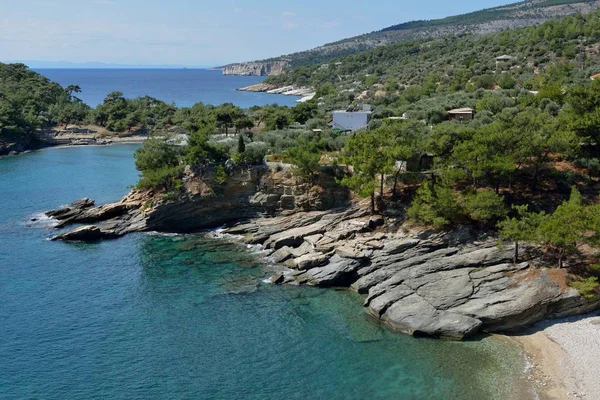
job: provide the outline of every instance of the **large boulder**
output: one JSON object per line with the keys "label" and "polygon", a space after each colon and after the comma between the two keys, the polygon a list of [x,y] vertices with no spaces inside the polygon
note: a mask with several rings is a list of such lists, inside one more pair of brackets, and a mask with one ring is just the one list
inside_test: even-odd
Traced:
{"label": "large boulder", "polygon": [[397,301],[386,310],[381,319],[394,331],[414,335],[422,335],[441,338],[460,340],[473,335],[478,332],[482,325],[481,321],[474,318],[455,313],[440,311],[435,308],[416,294],[412,294]]}
{"label": "large boulder", "polygon": [[343,258],[337,255],[334,255],[325,266],[314,268],[307,271],[304,275],[305,278],[309,284],[322,287],[333,287],[331,286],[348,287],[356,278],[356,271],[361,267],[361,261],[354,259]]}

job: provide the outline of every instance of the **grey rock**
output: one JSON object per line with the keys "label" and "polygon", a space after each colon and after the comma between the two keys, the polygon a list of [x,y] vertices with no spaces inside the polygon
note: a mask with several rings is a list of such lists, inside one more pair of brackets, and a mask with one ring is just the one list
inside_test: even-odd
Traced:
{"label": "grey rock", "polygon": [[324,264],[328,261],[329,257],[321,253],[311,253],[297,258],[293,260],[293,265],[295,269],[302,270],[306,270],[320,266]]}
{"label": "grey rock", "polygon": [[278,207],[278,203],[280,199],[280,196],[276,194],[267,194],[260,192],[253,195],[249,201],[251,205],[257,207],[261,207],[269,209],[274,209]]}
{"label": "grey rock", "polygon": [[94,201],[88,198],[83,198],[85,199],[80,199],[73,202],[66,207],[46,212],[46,216],[60,220],[72,218],[80,214],[86,210],[94,206]]}
{"label": "grey rock", "polygon": [[281,232],[272,236],[264,243],[265,247],[270,248],[278,249],[284,246],[295,247],[301,245],[305,237],[325,232],[326,228],[322,223],[317,223],[312,225],[295,228]]}
{"label": "grey rock", "polygon": [[280,197],[280,199],[279,204],[282,209],[288,210],[292,210],[296,207],[295,200],[296,200],[295,196],[291,195],[284,195]]}
{"label": "grey rock", "polygon": [[290,249],[290,253],[296,258],[313,252],[313,246],[309,243],[305,241],[299,246],[300,247]]}
{"label": "grey rock", "polygon": [[327,287],[337,286],[346,287],[355,279],[355,273],[361,264],[358,260],[342,258],[337,255],[335,255],[330,259],[328,264],[322,267],[310,269],[305,275],[307,278],[309,283],[316,286]]}
{"label": "grey rock", "polygon": [[283,273],[279,273],[281,274],[274,275],[269,278],[269,281],[273,284],[280,284],[284,283],[285,279],[285,275]]}
{"label": "grey rock", "polygon": [[414,294],[402,298],[390,306],[381,318],[391,329],[399,332],[414,335],[424,335],[434,337],[459,340],[469,337],[478,332],[482,325],[481,321],[474,318],[450,312],[438,311],[419,296]]}
{"label": "grey rock", "polygon": [[270,258],[276,263],[281,263],[287,260],[292,257],[291,248],[287,246],[283,246],[285,247],[280,248],[270,255]]}
{"label": "grey rock", "polygon": [[321,234],[315,234],[317,235],[308,236],[304,238],[305,242],[309,243],[313,248],[316,247],[317,243],[323,238],[323,235]]}
{"label": "grey rock", "polygon": [[87,242],[113,238],[117,236],[112,232],[102,230],[96,226],[84,226],[51,238],[51,240],[56,241],[78,241]]}
{"label": "grey rock", "polygon": [[348,246],[342,245],[344,246],[337,247],[335,250],[336,255],[337,255],[344,258],[355,259],[360,259],[365,257],[365,256],[364,252],[358,249]]}

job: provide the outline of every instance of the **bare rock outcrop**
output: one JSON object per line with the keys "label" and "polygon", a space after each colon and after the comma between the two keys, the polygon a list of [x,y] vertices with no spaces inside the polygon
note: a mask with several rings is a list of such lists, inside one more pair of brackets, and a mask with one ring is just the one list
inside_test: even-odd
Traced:
{"label": "bare rock outcrop", "polygon": [[288,60],[283,60],[267,61],[263,61],[247,62],[235,64],[231,64],[220,68],[224,75],[258,76],[274,76],[283,74],[288,69],[290,64]]}
{"label": "bare rock outcrop", "polygon": [[[339,188],[324,185],[320,190],[309,189],[286,176],[262,166],[232,172],[226,183],[218,184],[210,171],[187,171],[182,193],[173,200],[160,193],[133,191],[120,202],[97,207],[91,199],[81,199],[61,209],[48,212],[49,216],[57,219],[60,227],[77,223],[90,224],[57,235],[52,240],[75,241],[93,241],[115,238],[131,232],[150,231],[173,232],[191,232],[228,224],[227,233],[238,236],[246,243],[262,245],[272,263],[281,264],[281,271],[269,280],[274,283],[349,288],[363,295],[366,312],[397,332],[459,340],[483,332],[502,332],[519,330],[546,318],[563,317],[592,311],[600,306],[600,299],[587,299],[564,284],[564,276],[557,278],[563,271],[541,267],[536,249],[523,247],[521,264],[512,264],[513,249],[499,247],[496,239],[465,227],[449,232],[410,230],[402,227],[401,221],[371,215],[364,204],[347,204]],[[318,184],[323,185],[327,178],[320,178]]]}
{"label": "bare rock outcrop", "polygon": [[513,249],[498,247],[497,240],[464,228],[451,232],[386,231],[389,225],[379,227],[362,207],[354,206],[349,209],[316,213],[299,213],[291,216],[260,219],[233,228],[228,231],[244,237],[245,242],[262,243],[272,262],[282,263],[289,268],[283,279],[278,275],[272,278],[272,282],[330,287],[347,287],[365,295],[365,310],[393,330],[402,333],[460,340],[474,335],[479,332],[503,332],[519,330],[543,319],[576,314],[600,307],[600,300],[588,300],[552,279],[548,269],[537,267],[537,253],[532,249],[526,249],[523,262],[516,265],[511,263]]}
{"label": "bare rock outcrop", "polygon": [[[215,179],[216,168],[210,166],[201,171],[186,170],[182,189],[178,194],[134,190],[119,202],[96,207],[91,199],[78,200],[63,208],[47,212],[48,216],[58,220],[56,228],[60,229],[75,224],[95,224],[88,227],[90,232],[101,232],[106,238],[117,237],[133,232],[152,231],[180,233],[196,232],[264,215],[284,212],[293,213],[299,211],[321,210],[346,205],[349,200],[349,191],[338,186],[326,191],[321,185],[335,185],[335,177],[326,171],[312,187],[297,181],[287,172],[271,171],[266,164],[247,168],[238,168],[230,172],[226,182],[220,183]],[[278,248],[287,245],[293,245],[305,235],[301,234],[295,239],[292,225],[280,229],[281,237],[274,237]],[[55,236],[56,240],[73,241],[85,241],[87,237],[79,232],[72,235],[68,233]],[[298,229],[314,234],[324,230],[303,226]]]}

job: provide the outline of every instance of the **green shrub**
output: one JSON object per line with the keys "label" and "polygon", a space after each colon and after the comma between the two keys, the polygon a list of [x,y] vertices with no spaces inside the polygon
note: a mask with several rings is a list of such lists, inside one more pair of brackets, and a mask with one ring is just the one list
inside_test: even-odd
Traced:
{"label": "green shrub", "polygon": [[177,147],[167,141],[163,138],[152,138],[145,141],[141,147],[136,150],[135,155],[136,163],[135,161],[136,169],[143,172],[162,169],[177,166],[179,163],[179,151]]}
{"label": "green shrub", "polygon": [[589,278],[578,280],[580,281],[574,281],[570,283],[570,286],[575,289],[583,296],[586,298],[591,299],[596,297],[598,289],[600,288],[600,284],[597,277],[589,277]]}
{"label": "green shrub", "polygon": [[219,164],[216,171],[215,178],[215,179],[219,184],[223,185],[227,180],[228,179],[228,175],[223,166],[224,165]]}
{"label": "green shrub", "polygon": [[465,206],[466,211],[472,219],[485,225],[493,224],[507,216],[507,210],[503,198],[497,194],[492,190],[482,190],[470,194],[466,197]]}
{"label": "green shrub", "polygon": [[575,165],[581,168],[585,168],[588,169],[589,175],[592,176],[596,176],[600,175],[600,160],[597,158],[580,158],[575,161]]}
{"label": "green shrub", "polygon": [[310,181],[313,176],[318,170],[320,166],[319,163],[321,156],[321,152],[314,140],[303,139],[298,141],[298,144],[294,147],[288,149],[284,154],[286,159],[295,165],[294,174],[298,175],[303,179]]}
{"label": "green shrub", "polygon": [[243,156],[243,160],[247,163],[253,165],[259,165],[264,163],[264,159],[268,151],[267,145],[263,143],[255,142],[248,144],[245,149]]}
{"label": "green shrub", "polygon": [[147,190],[152,189],[175,190],[179,190],[181,187],[181,178],[183,171],[183,166],[167,166],[152,170],[147,170],[143,171],[141,177],[136,186],[138,189]]}
{"label": "green shrub", "polygon": [[453,189],[447,186],[440,184],[434,185],[430,182],[425,182],[417,191],[416,197],[408,210],[408,216],[413,220],[438,227],[442,227],[460,221],[464,212],[457,200],[457,196]]}

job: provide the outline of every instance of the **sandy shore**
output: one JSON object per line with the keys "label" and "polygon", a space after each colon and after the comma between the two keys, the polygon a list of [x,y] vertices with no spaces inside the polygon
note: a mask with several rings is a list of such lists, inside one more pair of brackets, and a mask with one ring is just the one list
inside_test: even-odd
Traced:
{"label": "sandy shore", "polygon": [[540,323],[522,334],[510,337],[521,344],[525,351],[530,365],[529,379],[535,388],[540,399],[581,399],[600,400],[600,312],[590,315]]}

